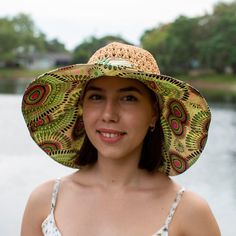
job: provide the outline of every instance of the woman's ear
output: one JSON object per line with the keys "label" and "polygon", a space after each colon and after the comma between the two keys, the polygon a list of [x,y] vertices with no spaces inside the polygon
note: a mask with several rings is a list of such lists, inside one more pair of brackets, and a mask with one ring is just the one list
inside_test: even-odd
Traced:
{"label": "woman's ear", "polygon": [[153,113],[151,119],[150,125],[151,129],[155,129],[156,122],[158,119],[159,113],[157,108],[158,107],[154,105],[153,109]]}
{"label": "woman's ear", "polygon": [[157,118],[156,116],[153,116],[151,121],[150,126],[152,128],[154,128],[156,124]]}
{"label": "woman's ear", "polygon": [[155,127],[156,123],[159,119],[160,112],[159,111],[159,97],[152,91],[150,91],[150,95],[152,106],[152,111],[153,109],[150,125],[150,127]]}
{"label": "woman's ear", "polygon": [[156,101],[153,105],[153,113],[152,122],[155,122],[152,124],[155,124],[159,117],[159,108],[158,101]]}

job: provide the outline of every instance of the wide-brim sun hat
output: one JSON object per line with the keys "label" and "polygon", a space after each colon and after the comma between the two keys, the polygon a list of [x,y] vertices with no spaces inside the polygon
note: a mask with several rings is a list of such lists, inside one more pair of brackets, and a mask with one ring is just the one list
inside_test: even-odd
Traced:
{"label": "wide-brim sun hat", "polygon": [[81,101],[81,96],[86,84],[93,79],[103,76],[112,76],[118,78],[126,78],[138,80],[143,83],[151,90],[155,93],[158,98],[160,113],[160,121],[164,136],[162,142],[161,150],[163,162],[158,171],[170,175],[177,175],[185,171],[196,162],[203,150],[206,143],[211,116],[208,104],[202,95],[194,88],[185,82],[165,75],[161,74],[155,59],[149,52],[141,48],[116,42],[113,42],[95,52],[92,56],[87,64],[77,64],[60,68],[46,73],[40,76],[29,85],[24,94],[22,104],[22,112],[31,136],[41,149],[49,155],[52,159],[65,166],[76,168],[81,168],[76,163],[76,158],[79,158],[78,153],[83,143],[85,135],[82,116],[83,112]]}

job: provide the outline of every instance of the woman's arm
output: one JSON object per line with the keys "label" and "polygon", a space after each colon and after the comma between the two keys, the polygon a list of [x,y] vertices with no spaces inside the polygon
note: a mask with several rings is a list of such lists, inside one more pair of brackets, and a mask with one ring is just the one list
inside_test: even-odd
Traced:
{"label": "woman's arm", "polygon": [[43,236],[42,232],[41,225],[44,220],[50,212],[51,198],[51,197],[53,186],[54,181],[50,181],[48,182],[43,184],[36,188],[31,194],[27,203],[23,217],[21,229],[21,236]]}

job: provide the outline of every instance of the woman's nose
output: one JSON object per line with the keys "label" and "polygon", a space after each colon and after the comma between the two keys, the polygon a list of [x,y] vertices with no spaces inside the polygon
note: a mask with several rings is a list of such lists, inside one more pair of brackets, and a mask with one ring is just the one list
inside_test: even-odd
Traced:
{"label": "woman's nose", "polygon": [[104,106],[102,117],[102,120],[105,122],[117,122],[119,119],[119,106],[116,102],[112,101],[107,101]]}

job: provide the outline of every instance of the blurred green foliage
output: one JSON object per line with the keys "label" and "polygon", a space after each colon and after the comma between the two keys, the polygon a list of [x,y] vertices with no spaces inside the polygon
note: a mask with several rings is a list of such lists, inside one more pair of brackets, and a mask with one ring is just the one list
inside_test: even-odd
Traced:
{"label": "blurred green foliage", "polygon": [[32,20],[28,15],[24,14],[20,14],[12,18],[0,18],[0,62],[7,66],[13,66],[17,62],[17,58],[30,56],[34,53],[47,52],[66,52],[65,46],[56,39],[51,40],[47,40],[45,34],[38,30]]}
{"label": "blurred green foliage", "polygon": [[187,72],[194,69],[203,70],[212,69],[218,73],[224,73],[226,69],[230,70],[236,75],[236,1],[229,3],[219,3],[214,6],[213,13],[198,17],[190,18],[183,16],[179,16],[174,22],[166,24],[160,25],[158,27],[145,31],[141,38],[141,45],[152,53],[157,60],[163,72],[168,74],[170,73],[179,74]]}

